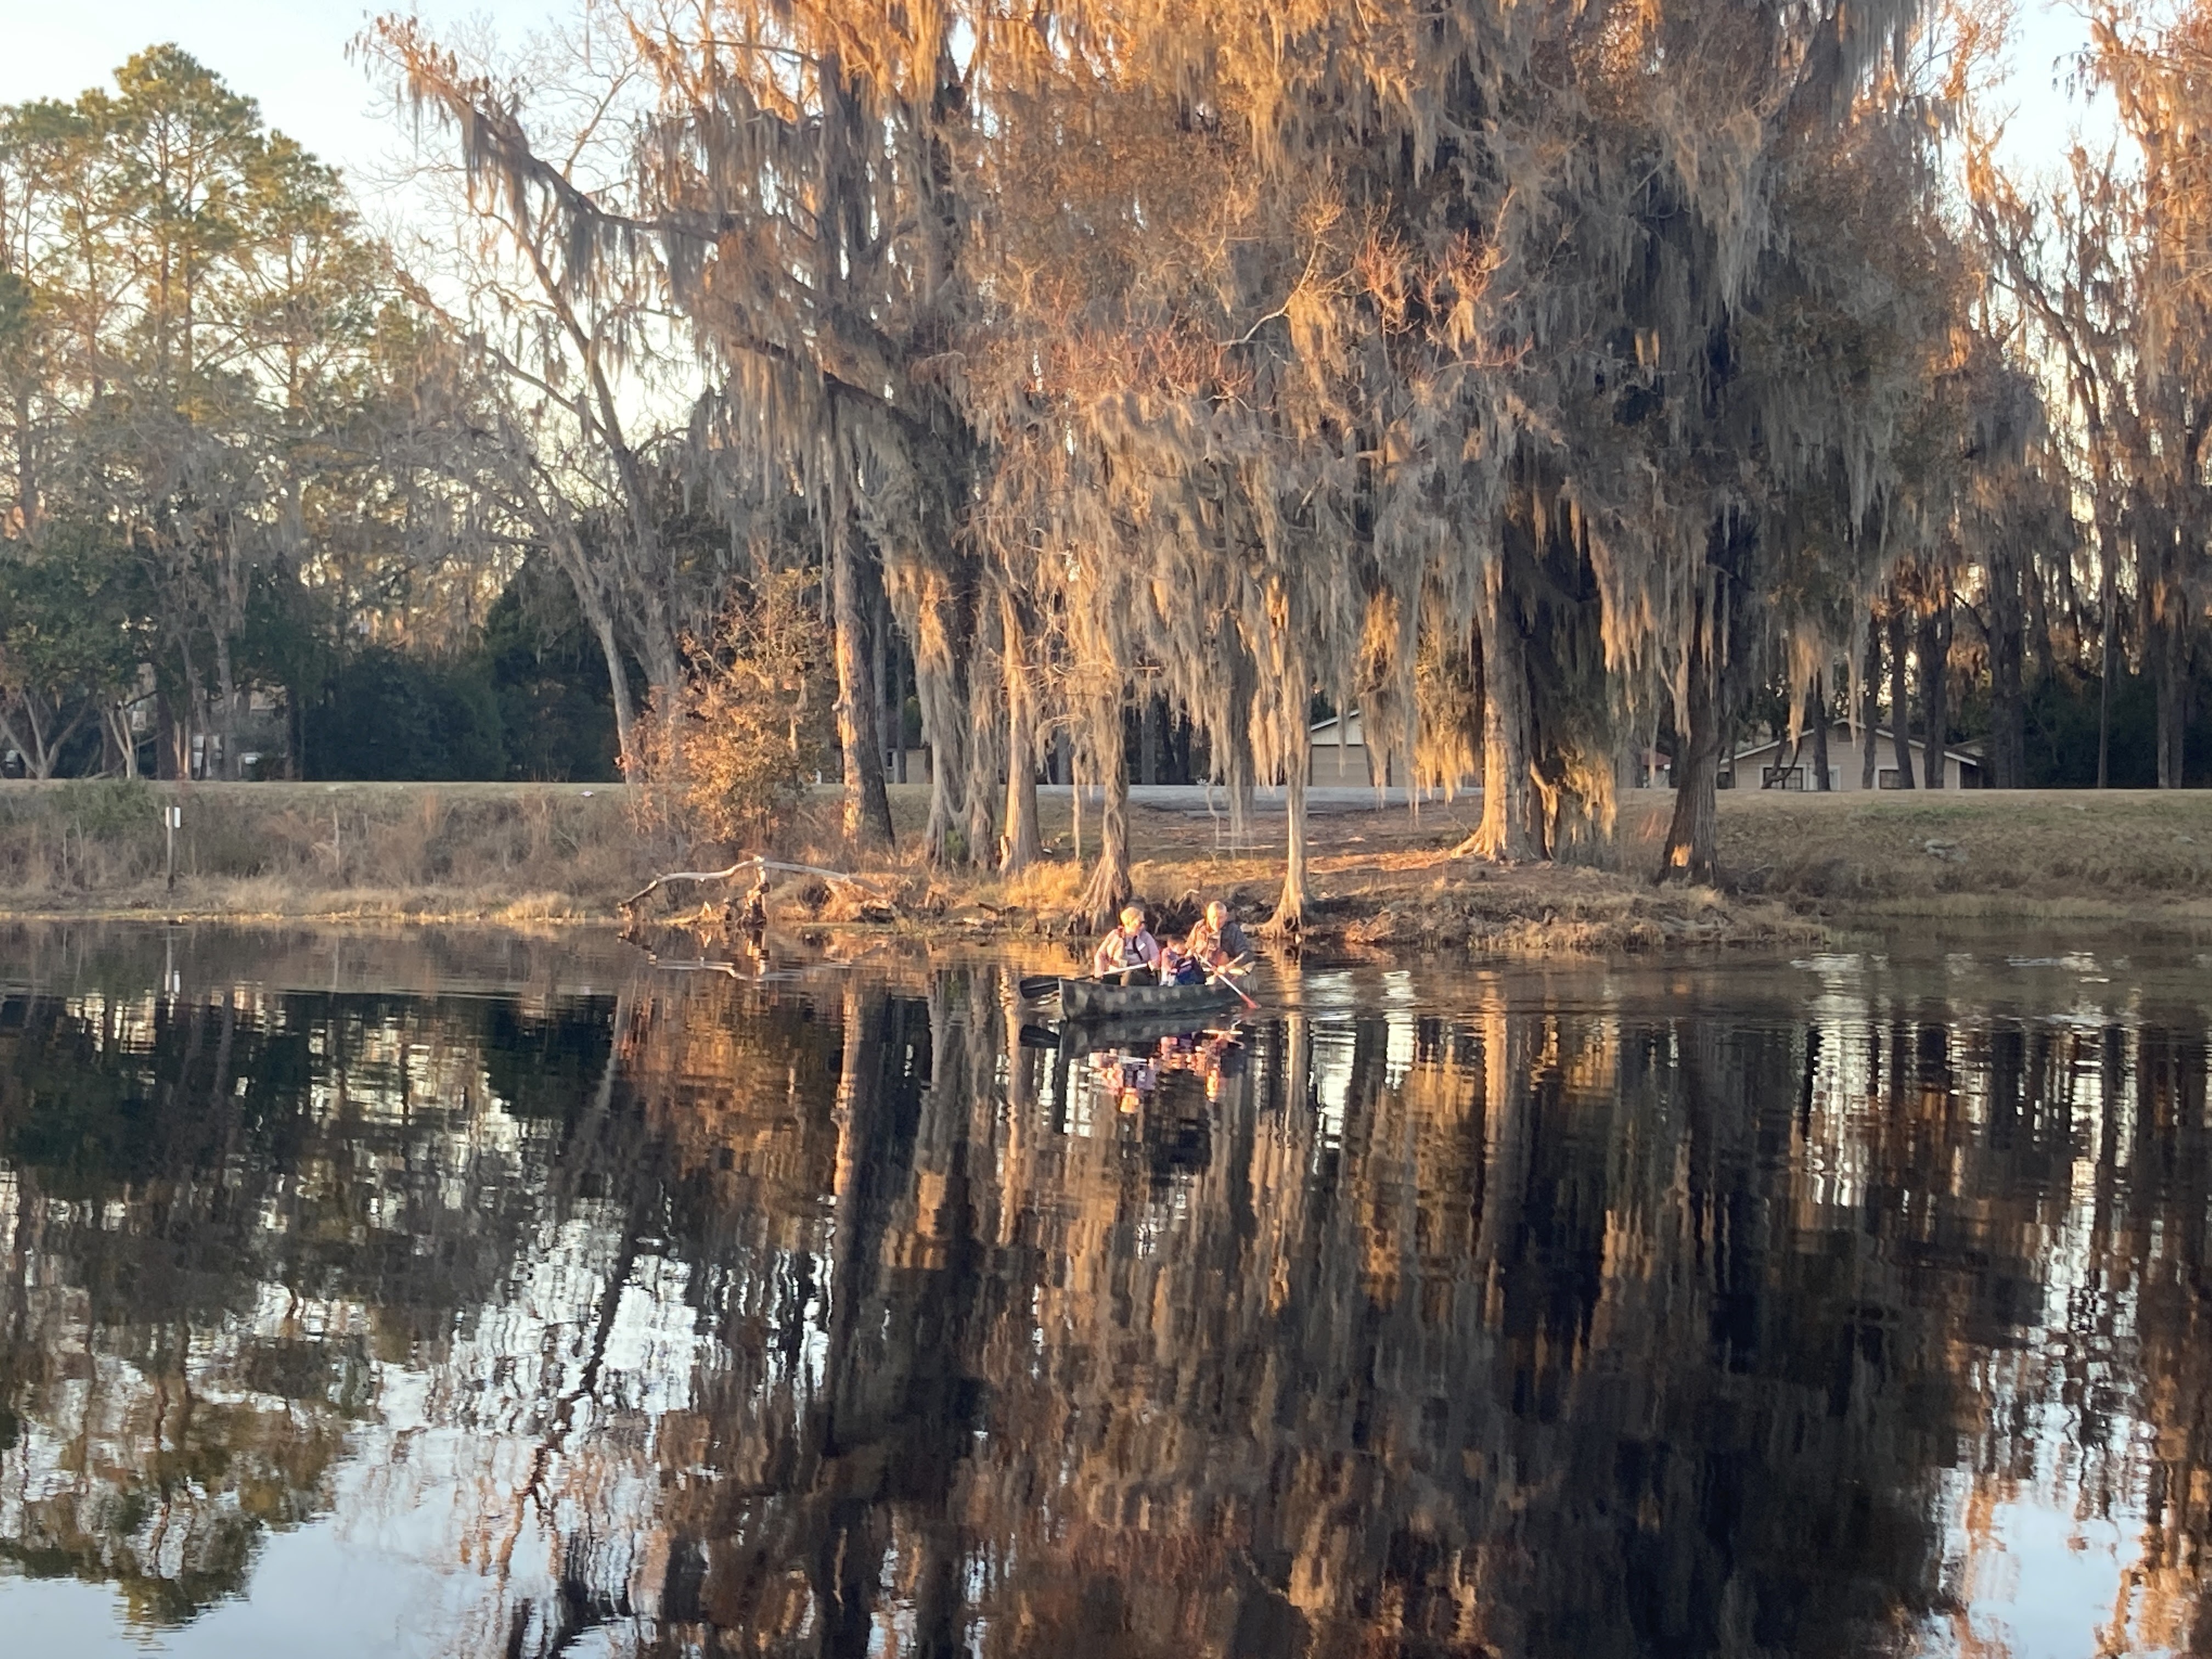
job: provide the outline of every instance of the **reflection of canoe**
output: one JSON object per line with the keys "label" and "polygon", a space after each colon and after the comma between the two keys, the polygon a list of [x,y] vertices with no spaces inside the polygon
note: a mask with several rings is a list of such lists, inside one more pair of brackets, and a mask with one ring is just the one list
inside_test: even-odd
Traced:
{"label": "reflection of canoe", "polygon": [[1234,990],[1222,984],[1119,986],[1095,980],[1062,978],[1059,982],[1060,1008],[1065,1020],[1092,1023],[1168,1015],[1204,1015],[1235,1006],[1241,1000]]}
{"label": "reflection of canoe", "polygon": [[1195,1015],[1170,1013],[1136,1015],[1103,1020],[1063,1021],[1058,1027],[1025,1024],[1021,1029],[1020,1040],[1024,1047],[1044,1048],[1066,1048],[1071,1054],[1085,1054],[1104,1050],[1148,1047],[1164,1038],[1207,1033],[1218,1029],[1204,1012]]}

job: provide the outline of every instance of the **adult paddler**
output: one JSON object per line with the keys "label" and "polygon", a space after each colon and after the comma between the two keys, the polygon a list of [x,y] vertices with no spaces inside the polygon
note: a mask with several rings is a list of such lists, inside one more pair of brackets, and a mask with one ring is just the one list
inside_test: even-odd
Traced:
{"label": "adult paddler", "polygon": [[1193,927],[1185,943],[1184,952],[1210,972],[1236,971],[1250,963],[1254,951],[1241,924],[1230,918],[1224,902],[1217,900],[1208,902],[1201,920]]}
{"label": "adult paddler", "polygon": [[1121,970],[1139,969],[1156,970],[1160,956],[1160,946],[1147,928],[1145,910],[1133,902],[1121,910],[1118,926],[1100,939],[1091,961],[1094,975],[1123,983],[1136,982],[1136,975]]}

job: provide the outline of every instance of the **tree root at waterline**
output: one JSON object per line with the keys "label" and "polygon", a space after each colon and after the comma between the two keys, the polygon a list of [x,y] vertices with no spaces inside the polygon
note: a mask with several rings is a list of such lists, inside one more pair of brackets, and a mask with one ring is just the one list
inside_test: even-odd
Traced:
{"label": "tree root at waterline", "polygon": [[700,884],[728,880],[750,869],[760,873],[771,870],[810,875],[859,887],[880,897],[879,890],[867,879],[823,867],[777,860],[757,856],[739,860],[722,870],[708,872],[676,872],[656,875],[643,889],[619,902],[617,908],[628,912],[659,889],[678,882]]}

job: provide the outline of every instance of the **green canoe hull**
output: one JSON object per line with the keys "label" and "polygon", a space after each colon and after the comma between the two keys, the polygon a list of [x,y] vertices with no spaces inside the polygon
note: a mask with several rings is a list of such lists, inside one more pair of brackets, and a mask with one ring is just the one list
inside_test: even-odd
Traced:
{"label": "green canoe hull", "polygon": [[1064,1019],[1088,1022],[1188,1014],[1202,1017],[1238,1005],[1241,1000],[1231,988],[1219,984],[1118,986],[1098,981],[1062,978],[1059,984],[1060,1009]]}

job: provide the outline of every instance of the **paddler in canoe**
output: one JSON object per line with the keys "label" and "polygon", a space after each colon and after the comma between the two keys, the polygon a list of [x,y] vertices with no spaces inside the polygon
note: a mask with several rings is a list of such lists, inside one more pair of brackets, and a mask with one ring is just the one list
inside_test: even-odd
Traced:
{"label": "paddler in canoe", "polygon": [[1124,984],[1141,983],[1146,976],[1130,970],[1157,970],[1161,960],[1161,947],[1146,926],[1146,915],[1141,906],[1132,902],[1121,908],[1117,927],[1101,939],[1091,957],[1092,976]]}
{"label": "paddler in canoe", "polygon": [[1250,964],[1253,951],[1241,925],[1229,917],[1226,906],[1220,899],[1208,902],[1200,921],[1194,925],[1180,947],[1171,947],[1163,957],[1160,979],[1162,984],[1194,984],[1204,982],[1212,975],[1232,975],[1243,972]]}

